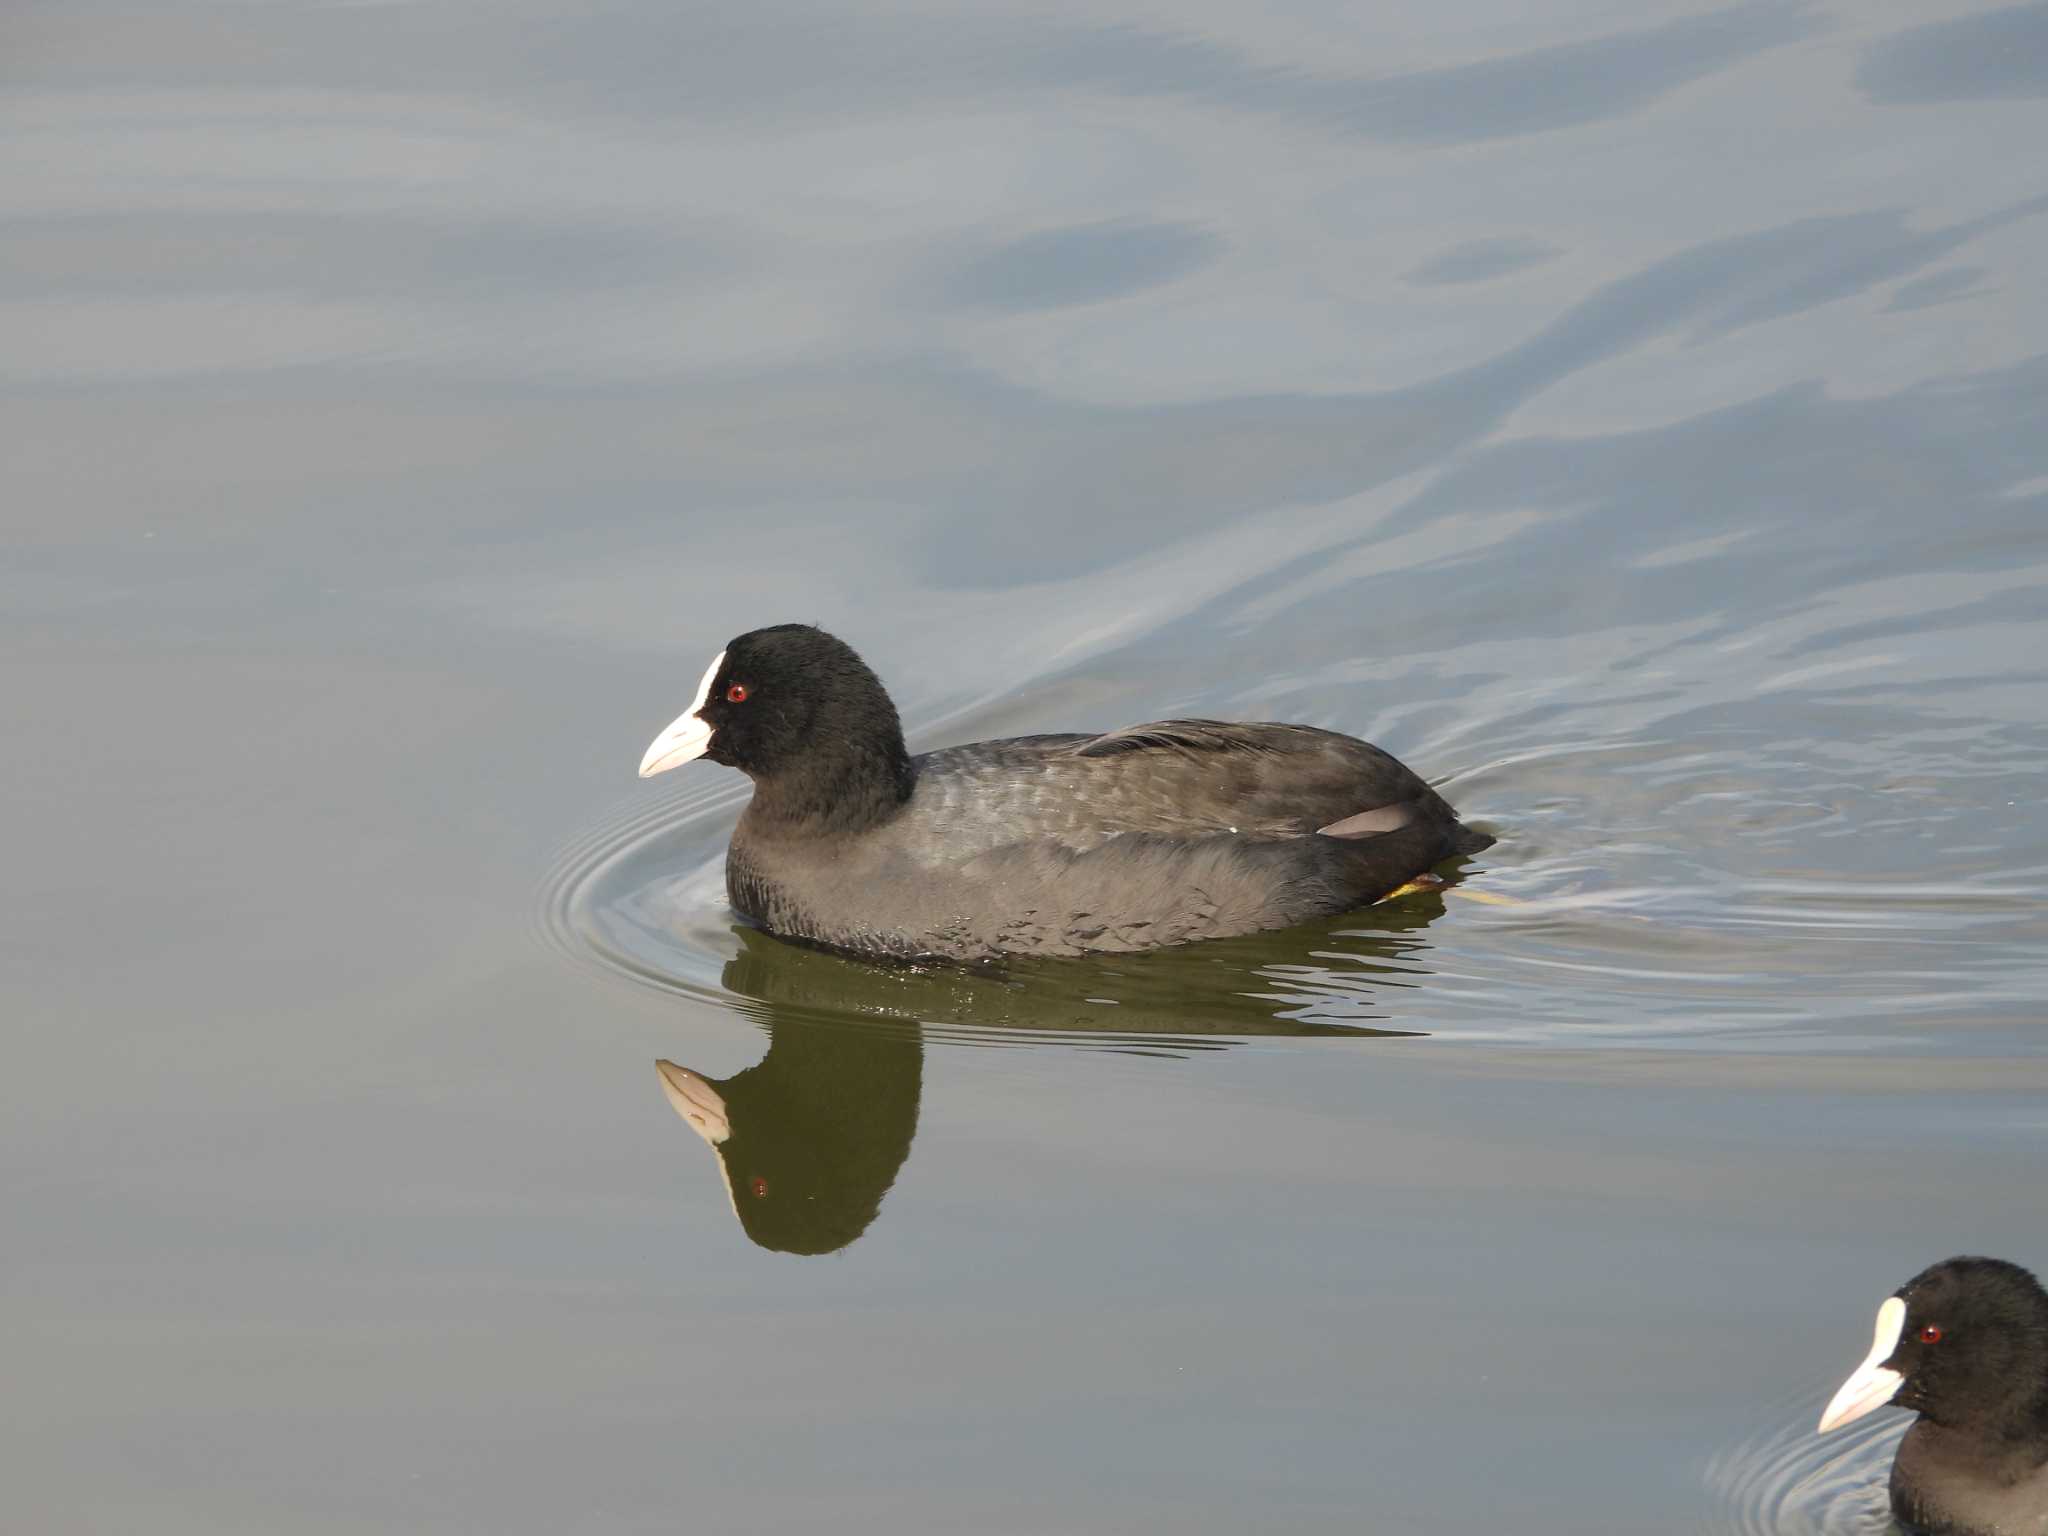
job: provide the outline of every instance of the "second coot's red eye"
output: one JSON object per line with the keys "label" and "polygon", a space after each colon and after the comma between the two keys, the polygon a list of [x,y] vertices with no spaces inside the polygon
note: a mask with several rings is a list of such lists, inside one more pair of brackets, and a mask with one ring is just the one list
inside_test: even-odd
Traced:
{"label": "second coot's red eye", "polygon": [[1930,1324],[1920,1328],[1919,1337],[1922,1342],[1932,1344],[1940,1342],[1943,1336],[1943,1330],[1937,1325]]}
{"label": "second coot's red eye", "polygon": [[736,682],[729,685],[725,693],[726,701],[733,703],[743,702],[749,697],[748,689],[744,684]]}

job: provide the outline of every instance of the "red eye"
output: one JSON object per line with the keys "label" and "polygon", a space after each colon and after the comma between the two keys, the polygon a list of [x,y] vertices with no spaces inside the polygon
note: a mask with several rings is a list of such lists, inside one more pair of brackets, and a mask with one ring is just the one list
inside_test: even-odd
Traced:
{"label": "red eye", "polygon": [[737,704],[746,701],[750,692],[744,684],[736,682],[729,685],[725,693],[725,697],[728,702]]}
{"label": "red eye", "polygon": [[1922,1343],[1933,1344],[1940,1342],[1943,1337],[1943,1329],[1937,1325],[1930,1324],[1920,1328],[1918,1337]]}
{"label": "red eye", "polygon": [[757,1198],[764,1198],[768,1195],[769,1186],[765,1178],[757,1176],[751,1180],[751,1193]]}

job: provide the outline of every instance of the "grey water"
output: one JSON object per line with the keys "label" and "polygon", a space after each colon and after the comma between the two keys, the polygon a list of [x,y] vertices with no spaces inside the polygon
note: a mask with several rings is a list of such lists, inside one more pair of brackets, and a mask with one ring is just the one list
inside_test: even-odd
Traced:
{"label": "grey water", "polygon": [[[1891,1413],[1823,1442],[1810,1426],[1895,1284],[1958,1250],[2048,1266],[2048,823],[2048,8],[1907,0],[1390,8],[1160,4],[173,3],[25,0],[0,23],[1,990],[9,1051],[0,1083],[0,1526],[10,1531],[1879,1532]],[[704,763],[641,785],[638,756],[733,633],[796,618],[838,631],[888,680],[917,745],[1189,714],[1310,721],[1379,741],[1500,838],[1446,886],[1309,928],[1134,958],[914,973],[789,948],[735,922],[719,874],[744,781]],[[675,1085],[719,1096],[727,1134],[707,1146]]]}

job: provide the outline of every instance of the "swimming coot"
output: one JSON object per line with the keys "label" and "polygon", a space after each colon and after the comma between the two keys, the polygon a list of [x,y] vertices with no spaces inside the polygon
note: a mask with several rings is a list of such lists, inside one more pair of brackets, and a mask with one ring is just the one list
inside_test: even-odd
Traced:
{"label": "swimming coot", "polygon": [[1871,1352],[1828,1404],[1818,1426],[1823,1433],[1889,1404],[1917,1411],[1920,1416],[1900,1442],[1890,1475],[1890,1503],[1899,1520],[1914,1530],[1951,1536],[2040,1536],[2048,1532],[2048,1296],[2028,1270],[1995,1258],[1955,1257],[1926,1269],[1880,1305]]}
{"label": "swimming coot", "polygon": [[1450,856],[1480,852],[1495,839],[1462,825],[1446,802],[1394,757],[1357,739],[1308,726],[1169,719],[1101,734],[1036,735],[908,754],[895,707],[878,679],[847,644],[809,625],[779,625],[738,636],[709,665],[687,710],[650,745],[639,771],[645,778],[701,756],[744,770],[755,788],[731,840],[725,873],[732,906],[773,933],[859,953],[915,960],[1134,951],[1291,925],[1376,901]]}

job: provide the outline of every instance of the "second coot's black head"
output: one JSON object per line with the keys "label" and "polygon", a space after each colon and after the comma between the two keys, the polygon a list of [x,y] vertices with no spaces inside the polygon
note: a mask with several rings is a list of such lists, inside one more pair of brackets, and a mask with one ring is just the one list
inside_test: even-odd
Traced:
{"label": "second coot's black head", "polygon": [[1819,1426],[1825,1432],[1887,1404],[1909,1409],[1948,1429],[1980,1429],[2006,1437],[2020,1429],[2048,1434],[2048,1296],[2030,1273],[2016,1264],[1989,1258],[1958,1256],[1924,1270],[1880,1306],[1871,1353],[1830,1402]]}
{"label": "second coot's black head", "polygon": [[839,639],[809,625],[789,624],[755,630],[737,637],[711,662],[688,709],[657,737],[642,760],[640,776],[648,777],[700,757],[743,770],[770,794],[764,810],[783,800],[793,809],[833,806],[841,818],[898,803],[910,793],[912,772],[897,712],[881,682],[853,650]]}
{"label": "second coot's black head", "polygon": [[2048,1296],[2030,1272],[2005,1260],[1957,1256],[1926,1269],[1879,1306],[1871,1352],[1828,1403],[1818,1426],[1824,1432],[1853,1421],[1887,1404],[1915,1411],[1921,1416],[1900,1444],[1889,1480],[1892,1511],[1911,1529],[1969,1536],[2048,1531]]}

